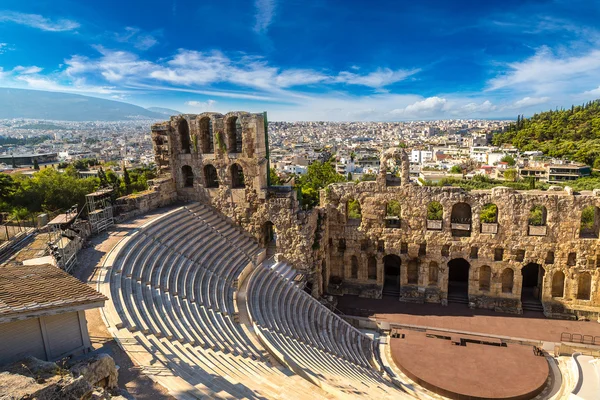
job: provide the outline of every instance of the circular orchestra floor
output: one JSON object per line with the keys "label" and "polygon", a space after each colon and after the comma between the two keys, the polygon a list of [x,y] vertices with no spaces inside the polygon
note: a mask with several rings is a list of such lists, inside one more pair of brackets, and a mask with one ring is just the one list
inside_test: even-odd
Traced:
{"label": "circular orchestra floor", "polygon": [[408,330],[402,330],[397,333],[404,334],[404,338],[390,338],[390,348],[393,360],[399,369],[412,379],[423,386],[439,394],[456,399],[531,399],[544,389],[549,372],[549,366],[545,358],[534,354],[533,347],[509,343],[504,347],[498,346],[500,340],[478,336],[458,335],[448,332],[428,330],[424,332]]}

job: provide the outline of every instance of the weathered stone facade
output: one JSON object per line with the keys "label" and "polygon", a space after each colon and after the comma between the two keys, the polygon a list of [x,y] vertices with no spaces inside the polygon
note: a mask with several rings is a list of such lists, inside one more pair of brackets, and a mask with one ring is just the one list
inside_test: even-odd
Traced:
{"label": "weathered stone facade", "polygon": [[[320,207],[309,211],[300,210],[293,188],[268,187],[268,142],[264,115],[234,112],[224,115],[212,113],[176,116],[151,128],[157,163],[166,176],[172,176],[172,186],[179,199],[201,201],[210,204],[241,226],[265,245],[271,238],[270,225],[275,232],[277,251],[310,277],[314,294],[355,294],[366,297],[381,297],[386,286],[400,301],[446,303],[450,299],[463,299],[473,307],[520,313],[525,303],[541,304],[547,316],[577,316],[597,319],[600,311],[600,249],[598,245],[598,229],[600,222],[600,191],[577,194],[568,188],[548,191],[516,191],[503,187],[469,192],[453,187],[423,187],[410,184],[408,178],[408,158],[404,150],[396,149],[383,152],[380,174],[374,182],[335,184],[322,191]],[[594,232],[586,238],[580,237],[581,213],[585,206],[596,206]],[[481,210],[490,203],[497,205],[497,220],[490,223],[480,222]],[[432,202],[439,202],[443,209],[440,219],[428,220],[427,206]],[[529,226],[530,209],[535,206],[543,206],[542,222]],[[360,218],[348,218],[348,202],[357,200],[360,205]],[[399,207],[399,215],[390,217],[387,208],[392,201]]]}

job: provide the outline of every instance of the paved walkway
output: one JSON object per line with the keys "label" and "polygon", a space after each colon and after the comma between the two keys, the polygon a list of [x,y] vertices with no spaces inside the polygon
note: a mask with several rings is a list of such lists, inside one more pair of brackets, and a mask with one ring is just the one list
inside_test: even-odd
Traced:
{"label": "paved walkway", "polygon": [[381,321],[448,329],[545,341],[559,342],[562,332],[575,333],[596,336],[600,336],[600,324],[592,321],[576,321],[548,319],[542,313],[526,312],[522,315],[505,314],[487,310],[471,309],[462,304],[451,304],[447,306],[443,306],[436,304],[420,304],[404,303],[392,298],[376,299],[367,299],[348,295],[339,297],[337,308],[346,314],[373,317]]}
{"label": "paved walkway", "polygon": [[[125,389],[131,397],[140,400],[175,400],[168,394],[166,389],[146,376],[141,369],[115,341],[113,337],[107,329],[100,315],[99,309],[85,311],[92,347],[107,353],[113,357],[120,368],[118,383],[119,387]],[[106,255],[118,242],[132,230],[176,207],[170,207],[157,210],[113,226],[110,230],[91,238],[89,245],[78,253],[78,264],[73,272],[74,276],[96,288],[95,280]]]}

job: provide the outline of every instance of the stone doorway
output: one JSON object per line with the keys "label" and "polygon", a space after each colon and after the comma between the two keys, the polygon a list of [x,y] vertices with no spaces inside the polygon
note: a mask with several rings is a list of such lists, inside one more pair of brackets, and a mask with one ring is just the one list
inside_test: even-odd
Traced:
{"label": "stone doorway", "polygon": [[276,243],[277,237],[274,225],[271,221],[267,221],[263,226],[263,243],[267,250],[267,255],[269,256],[275,254],[277,248]]}
{"label": "stone doorway", "polygon": [[393,296],[399,299],[400,291],[400,280],[401,260],[399,256],[390,254],[383,257],[384,271],[384,277],[383,296]]}
{"label": "stone doorway", "polygon": [[470,264],[463,258],[452,259],[448,264],[448,294],[447,296],[448,302],[468,304],[469,276]]}
{"label": "stone doorway", "polygon": [[536,263],[529,263],[523,267],[521,271],[522,275],[522,284],[521,297],[522,307],[524,310],[535,311],[544,311],[541,302],[541,293],[543,285],[543,279],[545,271],[541,265]]}

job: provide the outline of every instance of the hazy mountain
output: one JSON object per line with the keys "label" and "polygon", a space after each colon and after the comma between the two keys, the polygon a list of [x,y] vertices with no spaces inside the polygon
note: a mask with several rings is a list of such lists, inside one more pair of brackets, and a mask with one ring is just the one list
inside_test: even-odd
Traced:
{"label": "hazy mountain", "polygon": [[73,94],[32,90],[7,88],[0,88],[0,119],[22,118],[75,121],[112,121],[136,119],[140,118],[161,120],[165,118],[165,114],[127,103]]}
{"label": "hazy mountain", "polygon": [[180,111],[175,110],[167,108],[157,107],[148,107],[147,110],[167,116],[172,116],[182,114]]}

